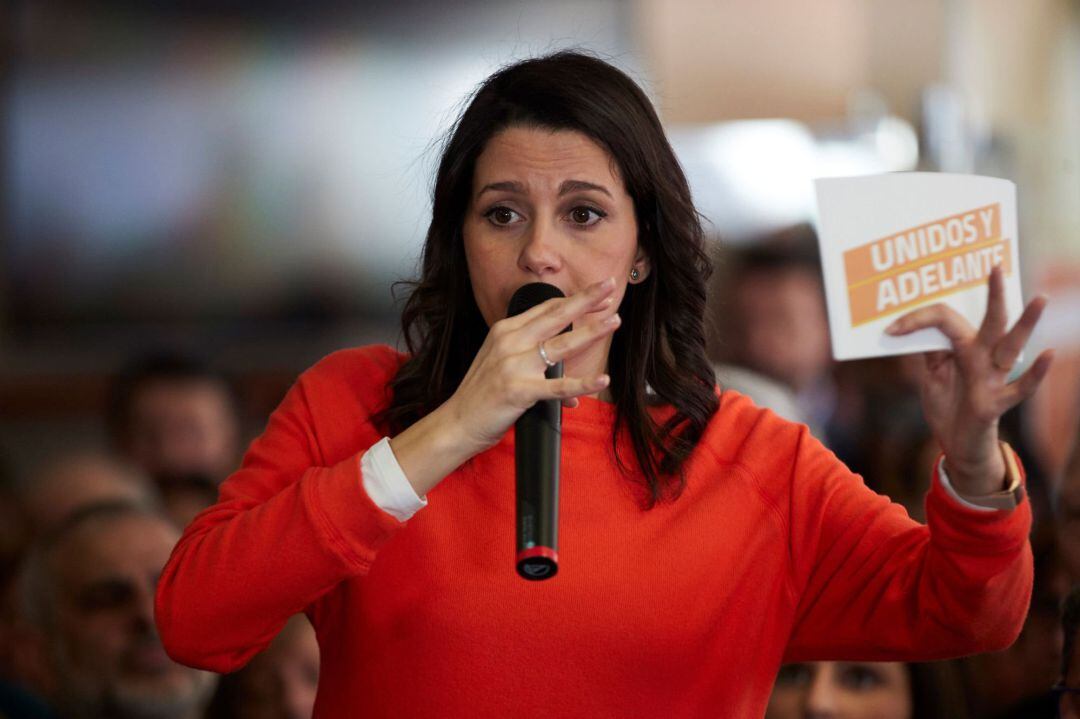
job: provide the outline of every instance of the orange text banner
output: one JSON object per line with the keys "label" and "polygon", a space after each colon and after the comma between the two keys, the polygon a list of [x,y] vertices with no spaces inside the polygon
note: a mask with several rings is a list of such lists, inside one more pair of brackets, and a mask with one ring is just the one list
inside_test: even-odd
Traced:
{"label": "orange text banner", "polygon": [[844,252],[844,266],[853,327],[915,306],[923,302],[972,287],[985,280],[991,267],[1001,264],[1008,275],[1011,271],[1008,240],[1001,237],[1001,205],[994,203],[945,217],[897,232]]}
{"label": "orange text banner", "polygon": [[912,308],[925,302],[986,283],[992,266],[1001,265],[1006,277],[1012,274],[1011,242],[1007,239],[992,239],[952,251],[929,256],[917,262],[904,265],[896,271],[887,272],[857,283],[849,283],[848,288],[852,326],[858,326]]}

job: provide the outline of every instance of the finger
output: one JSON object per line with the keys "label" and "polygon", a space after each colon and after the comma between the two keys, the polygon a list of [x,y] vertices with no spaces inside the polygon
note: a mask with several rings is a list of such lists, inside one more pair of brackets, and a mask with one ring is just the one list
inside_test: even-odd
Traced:
{"label": "finger", "polygon": [[520,330],[533,341],[539,341],[556,335],[579,320],[589,312],[607,307],[614,301],[614,279],[610,279],[592,286],[581,293],[576,293],[557,305],[529,320]]}
{"label": "finger", "polygon": [[[607,303],[610,304],[615,285],[614,279],[609,277],[565,298],[554,298],[539,304],[520,314],[507,318],[502,321],[510,332],[529,327],[531,334],[539,340],[553,335],[570,325],[580,316]],[[531,326],[539,321],[541,325]]]}
{"label": "finger", "polygon": [[1013,366],[1039,320],[1048,300],[1044,295],[1039,295],[1028,304],[1021,316],[1012,329],[992,347],[992,362],[998,368],[1006,372]]}
{"label": "finger", "polygon": [[1018,378],[1007,386],[1008,392],[1006,399],[1009,407],[1015,406],[1032,395],[1046,375],[1053,361],[1054,355],[1054,349],[1049,349],[1042,352],[1027,370]]}
{"label": "finger", "polygon": [[988,283],[987,309],[977,334],[978,340],[988,347],[992,347],[1005,331],[1007,324],[1007,313],[1004,292],[1004,281],[1000,266],[994,266],[991,270]]}
{"label": "finger", "polygon": [[589,322],[567,333],[557,335],[549,339],[543,340],[544,349],[550,362],[558,362],[573,357],[600,339],[613,333],[621,324],[621,318],[617,313],[603,319]]}
{"label": "finger", "polygon": [[969,340],[975,333],[971,325],[964,317],[947,305],[939,302],[904,315],[886,328],[885,333],[896,336],[905,335],[921,329],[935,328],[942,332],[955,346],[959,343]]}
{"label": "finger", "polygon": [[929,371],[933,371],[952,358],[953,353],[947,350],[925,352],[923,355],[924,361],[924,368]]}
{"label": "finger", "polygon": [[567,377],[552,379],[542,379],[530,380],[529,388],[530,394],[534,396],[533,402],[545,399],[559,399],[564,401],[587,395],[595,394],[605,389],[610,383],[610,377],[606,374],[585,378]]}

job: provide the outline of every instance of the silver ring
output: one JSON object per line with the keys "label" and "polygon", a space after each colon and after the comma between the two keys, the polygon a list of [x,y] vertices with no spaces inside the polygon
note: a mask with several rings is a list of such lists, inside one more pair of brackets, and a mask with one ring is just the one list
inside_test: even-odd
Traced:
{"label": "silver ring", "polygon": [[538,351],[541,358],[548,367],[554,367],[557,363],[550,360],[546,352],[543,340],[538,345]]}

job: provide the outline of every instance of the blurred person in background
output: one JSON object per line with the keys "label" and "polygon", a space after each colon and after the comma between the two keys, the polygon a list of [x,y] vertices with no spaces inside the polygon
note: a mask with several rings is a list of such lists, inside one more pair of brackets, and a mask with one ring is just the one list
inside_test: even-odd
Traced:
{"label": "blurred person in background", "polygon": [[82,507],[109,501],[125,501],[151,503],[159,501],[158,493],[145,475],[136,467],[127,462],[100,452],[88,450],[57,458],[38,468],[17,485],[17,502],[29,532],[34,535],[49,531]]}
{"label": "blurred person in background", "polygon": [[29,528],[19,505],[19,492],[14,479],[14,475],[0,456],[0,717],[8,717],[26,719],[51,717],[51,713],[40,699],[27,690],[21,683],[16,645],[19,640],[17,629],[16,610],[17,605],[16,594],[18,569],[29,541]]}
{"label": "blurred person in background", "polygon": [[1056,698],[1049,689],[1058,679],[1061,665],[1063,640],[1060,619],[1061,606],[1068,592],[1069,582],[1062,563],[1053,527],[1047,523],[1034,527],[1031,539],[1035,570],[1033,590],[1029,611],[1018,639],[1005,650],[977,655],[961,660],[972,708],[976,716],[988,719],[1031,719],[1054,716]]}
{"label": "blurred person in background", "polygon": [[221,677],[218,687],[206,713],[206,719],[311,719],[319,677],[319,649],[314,630],[306,616],[296,615],[290,619],[268,648],[259,653],[241,670]]}
{"label": "blurred person in background", "polygon": [[134,503],[112,503],[87,506],[35,541],[20,575],[19,664],[24,682],[47,700],[60,717],[84,719],[199,719],[214,687],[215,675],[180,665],[166,656],[154,626],[153,601],[156,580],[180,533],[173,523],[153,509]]}
{"label": "blurred person in background", "polygon": [[878,662],[840,661],[785,664],[780,668],[764,719],[966,719],[970,717],[959,676],[954,665],[948,662],[910,664]]}
{"label": "blurred person in background", "polygon": [[[805,421],[819,439],[826,439],[826,427],[836,404],[829,373],[832,366],[828,324],[815,232],[809,225],[798,225],[721,256],[721,277],[713,286],[718,290],[711,309],[716,334],[710,353],[720,363],[716,374],[721,385],[748,394],[753,400],[794,421]],[[752,376],[748,371],[779,385],[779,389]]]}
{"label": "blurred person in background", "polygon": [[[20,479],[12,478],[6,481],[0,506],[0,514],[10,516],[0,526],[6,545],[5,573],[0,598],[0,676],[13,682],[7,687],[11,702],[19,702],[19,714],[33,714],[28,707],[35,703],[33,698],[26,695],[25,687],[18,686],[21,675],[15,664],[18,651],[16,572],[34,538],[51,531],[85,507],[104,502],[134,502],[154,507],[159,501],[158,494],[141,472],[124,462],[99,452],[82,451],[57,458]],[[0,708],[5,706],[4,700],[0,700]]]}
{"label": "blurred person in background", "polygon": [[107,420],[110,437],[116,450],[149,474],[161,492],[167,513],[181,526],[185,526],[200,511],[213,504],[217,497],[217,486],[238,464],[241,436],[238,402],[234,388],[226,378],[198,360],[178,354],[156,353],[137,359],[117,377],[110,391]]}
{"label": "blurred person in background", "polygon": [[1053,688],[1058,696],[1057,707],[1061,719],[1080,719],[1080,583],[1072,588],[1063,604],[1061,620],[1061,627],[1063,635],[1063,649],[1059,682]]}
{"label": "blurred person in background", "polygon": [[12,625],[14,602],[14,588],[18,567],[28,541],[28,530],[17,501],[18,494],[13,481],[13,476],[0,454],[0,682],[12,676],[11,646],[10,629]]}
{"label": "blurred person in background", "polygon": [[1056,483],[1057,490],[1054,502],[1054,513],[1059,545],[1065,569],[1072,584],[1080,584],[1080,438],[1074,444],[1069,459],[1061,476]]}

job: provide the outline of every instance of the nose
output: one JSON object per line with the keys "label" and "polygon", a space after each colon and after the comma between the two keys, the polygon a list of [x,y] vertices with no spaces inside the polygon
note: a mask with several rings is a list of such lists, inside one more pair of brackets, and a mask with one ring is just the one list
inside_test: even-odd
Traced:
{"label": "nose", "polygon": [[813,676],[806,695],[805,712],[806,719],[829,719],[838,716],[838,697],[831,664],[822,662]]}
{"label": "nose", "polygon": [[193,421],[188,427],[178,422],[175,426],[169,427],[162,435],[158,449],[161,464],[164,471],[178,474],[198,471],[205,467],[209,444],[206,432]]}
{"label": "nose", "polygon": [[133,597],[131,607],[131,617],[137,632],[141,633],[152,630],[155,626],[154,617],[154,585],[140,588]]}
{"label": "nose", "polygon": [[548,275],[558,273],[562,268],[563,262],[559,246],[558,230],[551,221],[541,219],[533,222],[522,235],[522,244],[519,255],[518,265],[520,269],[539,278]]}

